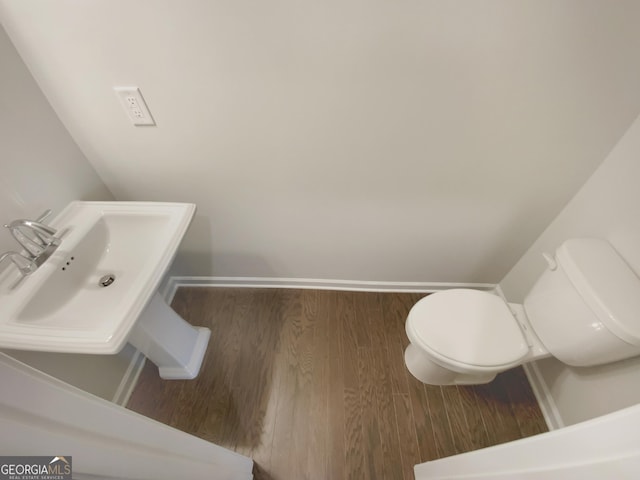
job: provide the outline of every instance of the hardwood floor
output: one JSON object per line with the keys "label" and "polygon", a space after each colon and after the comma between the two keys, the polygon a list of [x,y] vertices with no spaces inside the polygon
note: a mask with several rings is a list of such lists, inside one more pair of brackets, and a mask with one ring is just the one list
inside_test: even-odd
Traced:
{"label": "hardwood floor", "polygon": [[180,288],[171,306],[192,324],[210,327],[212,335],[200,376],[192,381],[166,381],[159,379],[156,366],[147,361],[127,408],[255,459],[255,478],[271,480],[310,479],[413,479],[414,464],[517,439],[546,431],[546,426],[523,370],[519,368],[503,373],[490,384],[478,386],[426,386],[415,379],[404,369],[403,352],[407,342],[404,330],[405,316],[421,294],[344,292],[288,289]]}

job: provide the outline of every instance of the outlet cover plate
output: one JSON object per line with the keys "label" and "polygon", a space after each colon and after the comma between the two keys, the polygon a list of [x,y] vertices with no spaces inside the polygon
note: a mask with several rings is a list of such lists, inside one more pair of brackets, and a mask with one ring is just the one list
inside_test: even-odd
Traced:
{"label": "outlet cover plate", "polygon": [[135,126],[152,126],[156,125],[154,120],[138,87],[132,86],[134,87],[114,87],[114,90],[129,118]]}

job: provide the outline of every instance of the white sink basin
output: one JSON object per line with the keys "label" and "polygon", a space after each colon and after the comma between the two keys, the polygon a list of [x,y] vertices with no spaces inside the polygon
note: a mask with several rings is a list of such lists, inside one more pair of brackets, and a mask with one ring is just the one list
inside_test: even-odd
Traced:
{"label": "white sink basin", "polygon": [[[194,204],[133,202],[71,202],[50,224],[63,234],[59,248],[38,270],[19,281],[20,274],[12,264],[0,277],[0,347],[27,350],[80,353],[111,354],[118,352],[124,345],[134,324],[149,301],[170,264],[195,211]],[[99,286],[100,278],[110,274],[116,278],[108,287]]]}

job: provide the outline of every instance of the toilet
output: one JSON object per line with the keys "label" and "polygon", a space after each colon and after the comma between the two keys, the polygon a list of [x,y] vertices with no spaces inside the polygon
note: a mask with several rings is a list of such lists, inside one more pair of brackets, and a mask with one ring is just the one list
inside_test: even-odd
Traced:
{"label": "toilet", "polygon": [[606,240],[592,238],[568,239],[556,251],[555,256],[544,255],[548,266],[527,295],[522,305],[505,302],[500,296],[490,292],[468,289],[451,289],[429,295],[418,301],[409,312],[406,322],[406,332],[410,342],[405,352],[405,362],[409,371],[423,383],[435,385],[470,384],[488,383],[499,373],[524,363],[551,356],[570,366],[593,366],[640,355],[640,279]]}

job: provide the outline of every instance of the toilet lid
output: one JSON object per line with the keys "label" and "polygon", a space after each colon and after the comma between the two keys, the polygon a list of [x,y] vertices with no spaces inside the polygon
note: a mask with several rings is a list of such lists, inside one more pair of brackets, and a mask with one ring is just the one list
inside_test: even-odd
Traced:
{"label": "toilet lid", "polygon": [[497,367],[513,364],[525,356],[528,351],[528,346],[515,318],[504,301],[496,295],[487,292],[465,289],[452,289],[432,294],[418,301],[411,310],[407,319],[407,324],[415,338],[411,341],[417,341],[424,348],[442,356],[455,363],[483,367]]}

